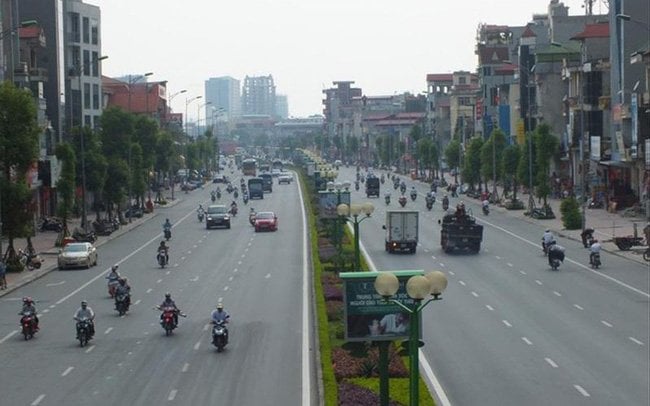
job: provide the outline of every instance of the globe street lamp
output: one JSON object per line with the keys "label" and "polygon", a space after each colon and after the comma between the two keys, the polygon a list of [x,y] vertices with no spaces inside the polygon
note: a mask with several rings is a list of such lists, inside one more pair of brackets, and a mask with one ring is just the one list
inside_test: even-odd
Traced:
{"label": "globe street lamp", "polygon": [[[197,105],[197,139],[200,135],[200,128],[199,130],[200,124],[200,113],[201,109],[209,105],[212,105],[212,102],[210,101],[207,102],[202,104]],[[206,123],[205,125],[207,129],[207,112],[206,114],[206,118],[205,119]]]}
{"label": "globe street lamp", "polygon": [[188,99],[186,97],[186,101],[185,106],[186,104],[185,113],[184,119],[185,121],[185,134],[188,138],[189,137],[188,130],[188,105],[194,101],[203,98],[203,97],[204,96],[201,95]]}
{"label": "globe street lamp", "polygon": [[[359,204],[339,204],[337,207],[337,212],[340,217],[352,217],[352,221],[354,229],[354,254],[355,262],[353,271],[361,271],[360,261],[359,230],[359,224],[371,216],[375,209],[373,204],[369,202],[365,203]],[[363,213],[366,217],[359,219],[359,215]]]}
{"label": "globe street lamp", "polygon": [[[341,195],[347,192],[349,195],[349,191],[351,184],[349,181],[342,182],[338,182],[328,181],[327,186],[328,191],[332,192],[336,192],[337,200],[336,206],[338,211],[338,206],[342,204]],[[340,261],[342,254],[342,228],[339,215],[337,215],[335,219],[335,227],[336,243],[338,255]],[[335,176],[335,173],[332,171],[325,171],[323,175],[332,180]]]}
{"label": "globe street lamp", "polygon": [[[384,299],[397,305],[410,315],[409,334],[410,400],[410,406],[419,406],[419,364],[418,360],[419,344],[419,313],[432,301],[437,300],[441,300],[440,295],[446,289],[448,281],[445,274],[439,271],[433,271],[423,275],[418,275],[410,277],[406,284],[406,290],[408,295],[414,302],[411,308],[392,298],[397,292],[399,288],[399,281],[396,275],[391,272],[382,272],[376,277],[374,285],[376,292],[385,298]],[[433,296],[422,304],[421,302],[429,295]]]}

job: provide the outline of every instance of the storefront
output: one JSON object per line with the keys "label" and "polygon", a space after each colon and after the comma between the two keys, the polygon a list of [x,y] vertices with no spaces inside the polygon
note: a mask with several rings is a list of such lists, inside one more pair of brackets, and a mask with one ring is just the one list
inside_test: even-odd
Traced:
{"label": "storefront", "polygon": [[634,190],[633,186],[632,171],[632,166],[630,163],[618,161],[601,161],[599,164],[599,173],[602,173],[607,189],[607,198],[608,208],[610,202],[616,202],[616,209],[619,210],[625,208],[630,207],[639,202],[638,191]]}

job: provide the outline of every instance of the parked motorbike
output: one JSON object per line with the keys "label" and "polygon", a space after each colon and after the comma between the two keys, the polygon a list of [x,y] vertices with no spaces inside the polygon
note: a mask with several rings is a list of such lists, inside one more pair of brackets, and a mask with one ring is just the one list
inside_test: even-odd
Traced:
{"label": "parked motorbike", "polygon": [[590,255],[590,264],[593,269],[598,269],[601,265],[600,253],[594,253]]}
{"label": "parked motorbike", "polygon": [[398,199],[398,201],[401,206],[401,207],[405,207],[405,206],[407,202],[407,198],[403,195]]}
{"label": "parked motorbike", "polygon": [[228,343],[228,330],[226,327],[226,321],[218,321],[213,325],[212,332],[212,341],[213,345],[217,348],[217,352],[221,352]]}
{"label": "parked motorbike", "polygon": [[112,221],[103,219],[98,221],[93,221],[92,225],[94,230],[97,235],[106,236],[110,235],[115,229],[115,227]]}
{"label": "parked motorbike", "polygon": [[120,317],[126,314],[129,309],[129,298],[127,294],[121,293],[116,297],[115,304],[116,309],[118,312]]}
{"label": "parked motorbike", "polygon": [[29,253],[21,249],[19,249],[18,253],[18,257],[21,264],[30,271],[40,268],[42,264],[42,260],[37,254]]}
{"label": "parked motorbike", "polygon": [[643,257],[645,261],[650,261],[650,248],[649,248],[645,250],[643,254]]}
{"label": "parked motorbike", "polygon": [[75,228],[73,232],[72,237],[78,242],[87,242],[94,243],[97,239],[96,233],[93,231],[87,231],[87,232],[80,228]]}
{"label": "parked motorbike", "polygon": [[38,227],[40,231],[54,231],[59,232],[63,230],[63,225],[60,219],[53,217],[42,217],[40,221],[39,227]]}
{"label": "parked motorbike", "polygon": [[90,331],[90,325],[91,321],[87,318],[83,318],[78,320],[76,325],[77,337],[80,343],[80,346],[83,347],[86,345],[91,338]]}
{"label": "parked motorbike", "polygon": [[34,337],[35,333],[38,331],[36,326],[36,322],[34,313],[30,311],[22,312],[22,316],[20,322],[22,329],[22,333],[26,341]]}

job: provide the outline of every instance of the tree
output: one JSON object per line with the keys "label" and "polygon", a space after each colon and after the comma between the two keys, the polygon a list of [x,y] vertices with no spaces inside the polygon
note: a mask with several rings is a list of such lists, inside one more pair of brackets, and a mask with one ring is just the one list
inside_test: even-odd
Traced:
{"label": "tree", "polygon": [[[529,145],[532,139],[532,133],[528,133],[526,136],[526,143],[521,146],[521,155],[518,166],[517,171],[517,175],[518,179],[521,183],[527,187],[531,184],[531,180],[529,175],[530,169],[532,169],[532,180],[535,181],[535,176],[536,170],[535,165],[532,165],[532,168],[529,167],[529,163],[531,159],[529,156],[529,149],[532,149],[532,160],[534,162],[535,152],[536,154],[534,142],[532,145]],[[532,196],[533,191],[529,189],[529,194]],[[534,182],[532,185],[534,186]]]}
{"label": "tree", "polygon": [[[460,142],[456,139],[452,139],[447,145],[445,149],[445,155],[447,166],[450,168],[458,168],[460,161]],[[456,171],[455,180],[456,184],[458,181],[458,171]]]}
{"label": "tree", "polygon": [[550,126],[546,124],[542,124],[535,128],[534,137],[534,141],[536,149],[535,165],[537,169],[537,197],[544,199],[544,206],[547,206],[547,198],[551,191],[549,178],[550,164],[551,160],[558,150],[559,144],[558,138],[552,134]]}
{"label": "tree", "polygon": [[472,138],[466,151],[462,175],[464,180],[473,188],[475,184],[481,185],[481,150],[484,144],[483,138],[479,137]]}
{"label": "tree", "polygon": [[30,220],[31,220],[30,203],[32,194],[27,183],[27,173],[38,157],[38,139],[40,130],[36,119],[37,115],[35,103],[30,92],[16,88],[11,82],[7,81],[0,85],[0,198],[2,202],[2,210],[0,214],[2,221],[2,234],[8,238],[8,247],[6,257],[9,270],[21,270],[13,245],[13,239],[29,236],[32,230]]}
{"label": "tree", "polygon": [[58,145],[55,152],[57,159],[62,162],[61,173],[60,177],[56,184],[57,189],[61,197],[61,201],[58,207],[58,215],[62,218],[63,226],[63,236],[68,235],[67,222],[68,218],[71,213],[74,204],[76,179],[76,159],[73,147],[67,143],[63,143]]}
{"label": "tree", "polygon": [[502,164],[503,168],[503,172],[507,179],[511,180],[512,185],[513,189],[513,196],[512,200],[514,203],[517,199],[518,177],[518,173],[517,169],[519,165],[521,154],[520,147],[516,144],[507,146],[503,152]]}
{"label": "tree", "polygon": [[502,178],[502,167],[501,163],[502,153],[505,147],[505,133],[496,127],[492,132],[490,136],[481,148],[481,173],[487,185],[487,179],[493,179],[494,182]]}

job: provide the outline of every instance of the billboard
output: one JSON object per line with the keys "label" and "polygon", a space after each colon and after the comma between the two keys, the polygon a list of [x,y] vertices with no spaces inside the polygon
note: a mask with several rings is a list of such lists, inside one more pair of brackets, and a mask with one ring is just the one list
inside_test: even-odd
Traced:
{"label": "billboard", "polygon": [[[374,282],[379,272],[349,272],[339,274],[344,283],[343,291],[344,303],[345,341],[388,341],[408,339],[410,332],[410,314],[395,303],[386,300],[375,291]],[[397,276],[400,283],[396,295],[391,298],[410,308],[414,305],[415,301],[409,297],[406,291],[406,282],[413,275],[423,275],[424,271],[416,270],[414,271],[390,271]]]}
{"label": "billboard", "polygon": [[[319,219],[333,219],[337,217],[337,208],[338,204],[345,204],[350,205],[351,200],[349,191],[343,191],[339,192],[333,191],[319,191]],[[338,195],[340,192],[340,201]]]}

